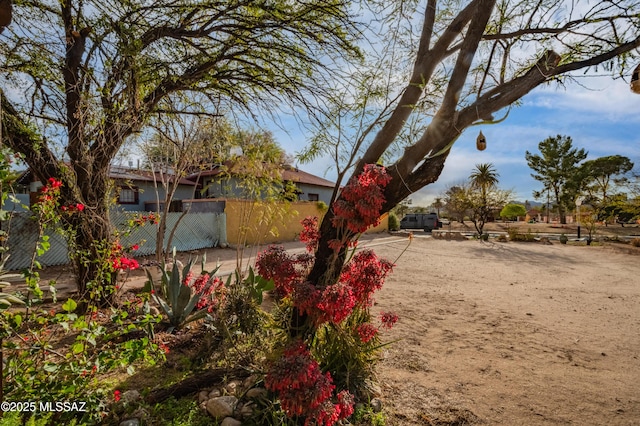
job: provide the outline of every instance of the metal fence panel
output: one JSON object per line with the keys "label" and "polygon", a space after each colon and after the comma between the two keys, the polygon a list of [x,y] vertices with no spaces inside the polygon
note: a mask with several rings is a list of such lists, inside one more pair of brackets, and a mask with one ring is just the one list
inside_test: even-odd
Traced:
{"label": "metal fence panel", "polygon": [[[195,214],[186,214],[179,223],[172,242],[178,252],[213,247],[226,242],[226,213],[197,213]],[[7,242],[10,257],[5,267],[10,270],[17,270],[29,267],[34,250],[38,234],[38,227],[36,222],[30,218],[30,213],[19,213],[12,216],[11,220],[3,223],[3,229],[9,231],[9,238]],[[135,244],[139,244],[139,249],[133,253],[137,256],[150,255],[155,253],[156,240],[156,226],[151,224],[138,227],[128,235],[123,235],[127,227],[127,222],[138,214],[148,214],[148,212],[112,212],[111,220],[115,228],[121,233],[120,242],[124,247],[130,247]],[[43,266],[51,266],[67,264],[69,260],[67,243],[63,237],[52,230],[46,230],[45,235],[49,236],[50,248],[43,256],[36,257]],[[183,213],[169,213],[167,219],[167,229],[164,240],[165,248],[171,231]]]}

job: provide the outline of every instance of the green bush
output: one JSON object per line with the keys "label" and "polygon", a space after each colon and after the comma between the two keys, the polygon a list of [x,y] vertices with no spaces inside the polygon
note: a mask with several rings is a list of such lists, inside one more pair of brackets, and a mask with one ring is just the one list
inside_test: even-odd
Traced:
{"label": "green bush", "polygon": [[388,227],[390,231],[396,231],[400,229],[400,221],[396,214],[392,212],[389,213],[388,222]]}
{"label": "green bush", "polygon": [[531,231],[530,229],[527,233],[520,233],[517,228],[511,228],[511,227],[507,229],[507,231],[509,236],[509,240],[512,241],[516,241],[531,242],[535,241],[535,237]]}

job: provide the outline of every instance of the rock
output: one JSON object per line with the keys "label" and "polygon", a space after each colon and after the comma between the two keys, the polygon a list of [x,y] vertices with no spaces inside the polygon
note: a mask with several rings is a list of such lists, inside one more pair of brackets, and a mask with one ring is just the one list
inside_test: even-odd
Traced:
{"label": "rock", "polygon": [[249,398],[259,398],[266,397],[268,391],[264,388],[250,388],[246,393],[246,397]]}
{"label": "rock", "polygon": [[199,392],[198,397],[198,401],[199,403],[206,402],[209,398],[209,391],[203,390]]}
{"label": "rock", "polygon": [[371,398],[370,404],[371,408],[374,413],[378,413],[382,411],[382,401],[378,398],[373,398],[372,400]]}
{"label": "rock", "polygon": [[135,390],[128,390],[124,392],[123,392],[121,396],[122,401],[125,403],[131,403],[141,399],[141,396],[139,391]]}
{"label": "rock", "polygon": [[130,415],[134,418],[140,419],[143,422],[149,418],[149,413],[146,409],[142,408],[138,408]]}
{"label": "rock", "polygon": [[232,416],[234,411],[234,408],[237,402],[237,398],[230,396],[221,396],[209,400],[206,404],[206,409],[209,414],[213,417],[217,419],[221,419]]}
{"label": "rock", "polygon": [[241,426],[242,424],[242,422],[232,417],[227,417],[223,419],[223,420],[220,424],[220,426]]}
{"label": "rock", "polygon": [[241,390],[242,386],[242,385],[240,381],[235,380],[226,384],[224,388],[225,392],[230,395],[237,395],[237,393]]}
{"label": "rock", "polygon": [[365,398],[365,400],[374,398],[379,397],[382,395],[382,391],[380,386],[376,383],[374,381],[366,379],[364,383],[363,395]]}
{"label": "rock", "polygon": [[251,375],[245,379],[242,384],[243,388],[245,389],[249,389],[253,387],[258,381],[258,377],[254,375]]}
{"label": "rock", "polygon": [[220,397],[222,394],[221,390],[217,388],[214,388],[209,392],[208,397],[207,399],[211,399],[213,398]]}
{"label": "rock", "polygon": [[243,419],[246,419],[252,417],[254,413],[255,409],[255,404],[251,402],[249,402],[245,404],[238,410],[237,411],[237,417],[239,417]]}
{"label": "rock", "polygon": [[133,419],[128,419],[123,421],[119,423],[119,426],[140,426],[140,420],[136,418],[131,418]]}

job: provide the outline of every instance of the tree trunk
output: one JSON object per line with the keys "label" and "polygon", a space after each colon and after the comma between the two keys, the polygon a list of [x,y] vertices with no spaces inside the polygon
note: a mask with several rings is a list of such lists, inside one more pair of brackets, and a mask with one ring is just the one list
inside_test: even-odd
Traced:
{"label": "tree trunk", "polygon": [[70,256],[76,271],[76,282],[78,294],[80,301],[90,301],[104,307],[113,301],[113,287],[117,280],[117,271],[112,272],[111,267],[114,239],[113,230],[110,221],[108,202],[110,179],[108,175],[108,170],[94,170],[89,179],[91,184],[83,184],[79,182],[81,204],[85,206],[82,211],[76,211],[68,218],[71,231],[69,244]]}

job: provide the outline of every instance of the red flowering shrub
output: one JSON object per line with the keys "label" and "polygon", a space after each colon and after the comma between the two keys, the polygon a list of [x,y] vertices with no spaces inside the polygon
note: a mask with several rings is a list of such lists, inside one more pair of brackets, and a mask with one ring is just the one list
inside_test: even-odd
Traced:
{"label": "red flowering shrub", "polygon": [[337,324],[341,322],[350,315],[356,303],[356,298],[355,298],[351,287],[343,283],[337,283],[326,287],[322,293],[319,301],[316,306],[320,311],[318,318],[318,323],[323,323],[329,321]]}
{"label": "red flowering shrub", "polygon": [[257,255],[256,262],[256,267],[259,274],[266,279],[273,279],[280,296],[285,297],[289,295],[292,291],[292,284],[301,278],[296,269],[296,261],[294,257],[287,253],[283,246],[272,245]]}
{"label": "red flowering shrub", "polygon": [[362,343],[367,343],[377,335],[378,329],[369,323],[363,323],[357,327],[356,331]]}
{"label": "red flowering shrub", "polygon": [[111,266],[114,271],[123,270],[134,270],[139,268],[139,264],[137,260],[130,258],[125,255],[125,251],[121,244],[117,241],[112,245],[110,257],[110,262]]}
{"label": "red flowering shrub", "polygon": [[224,301],[224,282],[218,277],[214,277],[212,280],[208,273],[204,273],[195,280],[190,285],[196,293],[201,293],[202,295],[198,302],[195,304],[197,309],[206,309],[210,313]]}
{"label": "red flowering shrub", "polygon": [[391,178],[386,172],[384,167],[373,164],[367,164],[360,175],[351,179],[344,188],[341,193],[340,199],[334,203],[333,209],[335,216],[333,220],[333,225],[339,228],[345,227],[354,233],[362,233],[371,225],[377,225],[379,221],[381,208],[384,203],[383,189],[389,182]]}
{"label": "red flowering shrub", "polygon": [[373,293],[381,288],[388,273],[392,270],[393,266],[388,260],[379,258],[372,250],[362,250],[354,255],[353,259],[345,266],[341,275],[340,281],[350,286],[353,290],[354,296],[358,305],[363,306],[370,304]]}
{"label": "red flowering shrub", "polygon": [[318,217],[310,216],[301,221],[303,228],[301,232],[299,237],[300,241],[306,243],[306,248],[308,252],[313,252],[317,247],[320,236],[318,225]]}
{"label": "red flowering shrub", "polygon": [[353,399],[347,391],[342,391],[338,396],[338,403],[334,404],[331,400],[335,388],[331,376],[328,372],[323,374],[318,363],[312,356],[302,341],[296,340],[286,349],[281,357],[271,365],[265,380],[265,385],[268,390],[278,393],[282,408],[290,417],[297,416],[305,416],[305,425],[312,424],[330,426],[339,420],[348,416],[353,412]]}

